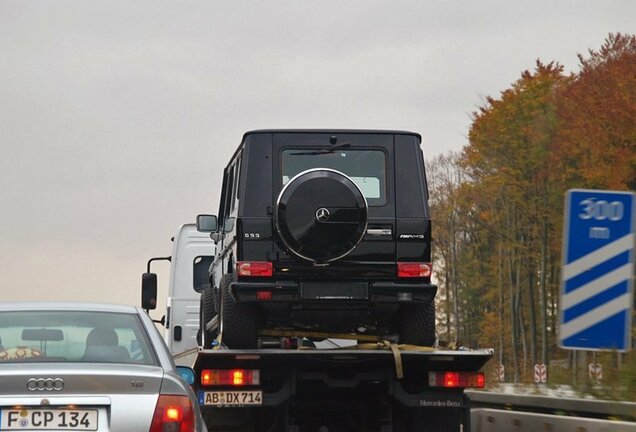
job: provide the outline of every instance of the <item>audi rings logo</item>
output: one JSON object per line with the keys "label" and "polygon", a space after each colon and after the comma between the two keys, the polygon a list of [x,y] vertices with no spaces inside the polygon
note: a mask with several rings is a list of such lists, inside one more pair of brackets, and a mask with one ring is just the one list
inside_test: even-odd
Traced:
{"label": "audi rings logo", "polygon": [[330,216],[330,213],[328,209],[324,208],[320,208],[316,211],[315,215],[316,219],[321,222],[324,222],[328,220]]}
{"label": "audi rings logo", "polygon": [[61,391],[64,387],[64,381],[60,378],[32,378],[27,381],[26,387],[30,391]]}

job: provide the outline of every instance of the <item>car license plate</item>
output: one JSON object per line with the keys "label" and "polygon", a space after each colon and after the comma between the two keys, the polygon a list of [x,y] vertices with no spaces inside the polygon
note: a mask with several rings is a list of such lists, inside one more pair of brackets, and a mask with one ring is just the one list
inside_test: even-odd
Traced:
{"label": "car license plate", "polygon": [[262,405],[262,390],[240,391],[231,391],[216,391],[202,392],[202,404],[222,407],[225,406],[244,406],[248,405],[255,406]]}
{"label": "car license plate", "polygon": [[98,410],[94,409],[73,409],[31,408],[9,409],[4,409],[0,410],[0,430],[5,431],[20,430],[24,431],[33,430],[75,430],[96,431],[98,428]]}

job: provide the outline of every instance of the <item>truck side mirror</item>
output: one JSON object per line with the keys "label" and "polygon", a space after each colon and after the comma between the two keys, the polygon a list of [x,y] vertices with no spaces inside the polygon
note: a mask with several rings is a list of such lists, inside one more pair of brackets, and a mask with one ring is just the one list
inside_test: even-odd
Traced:
{"label": "truck side mirror", "polygon": [[142,273],[142,295],[141,304],[143,309],[148,310],[152,310],[156,309],[157,305],[157,275],[154,273]]}
{"label": "truck side mirror", "polygon": [[217,216],[215,215],[202,214],[197,216],[196,223],[197,231],[202,232],[216,232],[218,228],[218,223]]}

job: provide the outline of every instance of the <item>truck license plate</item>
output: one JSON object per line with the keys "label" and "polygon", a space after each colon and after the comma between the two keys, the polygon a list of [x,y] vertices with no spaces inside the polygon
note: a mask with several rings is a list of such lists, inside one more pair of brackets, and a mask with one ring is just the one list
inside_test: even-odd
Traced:
{"label": "truck license plate", "polygon": [[248,405],[255,406],[262,405],[262,390],[240,391],[231,391],[210,391],[202,392],[200,403],[204,405],[209,405],[221,407],[226,406],[244,406]]}
{"label": "truck license plate", "polygon": [[4,409],[0,410],[0,431],[23,430],[73,430],[96,431],[98,428],[98,411],[95,409],[52,409],[30,408],[21,408],[17,409]]}

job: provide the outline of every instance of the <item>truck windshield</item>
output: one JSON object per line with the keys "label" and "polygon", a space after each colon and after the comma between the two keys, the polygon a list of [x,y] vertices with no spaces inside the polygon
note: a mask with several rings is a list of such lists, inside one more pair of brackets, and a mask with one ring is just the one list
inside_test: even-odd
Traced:
{"label": "truck windshield", "polygon": [[137,316],[133,314],[89,311],[66,311],[10,311],[0,312],[0,363],[45,362],[81,362],[104,363],[156,364],[145,333]]}
{"label": "truck windshield", "polygon": [[282,184],[284,185],[297,174],[310,169],[319,168],[327,168],[339,171],[346,175],[358,186],[370,205],[381,205],[386,203],[386,156],[382,150],[343,149],[339,148],[329,151],[329,149],[287,149],[283,150],[281,159],[282,175]]}

